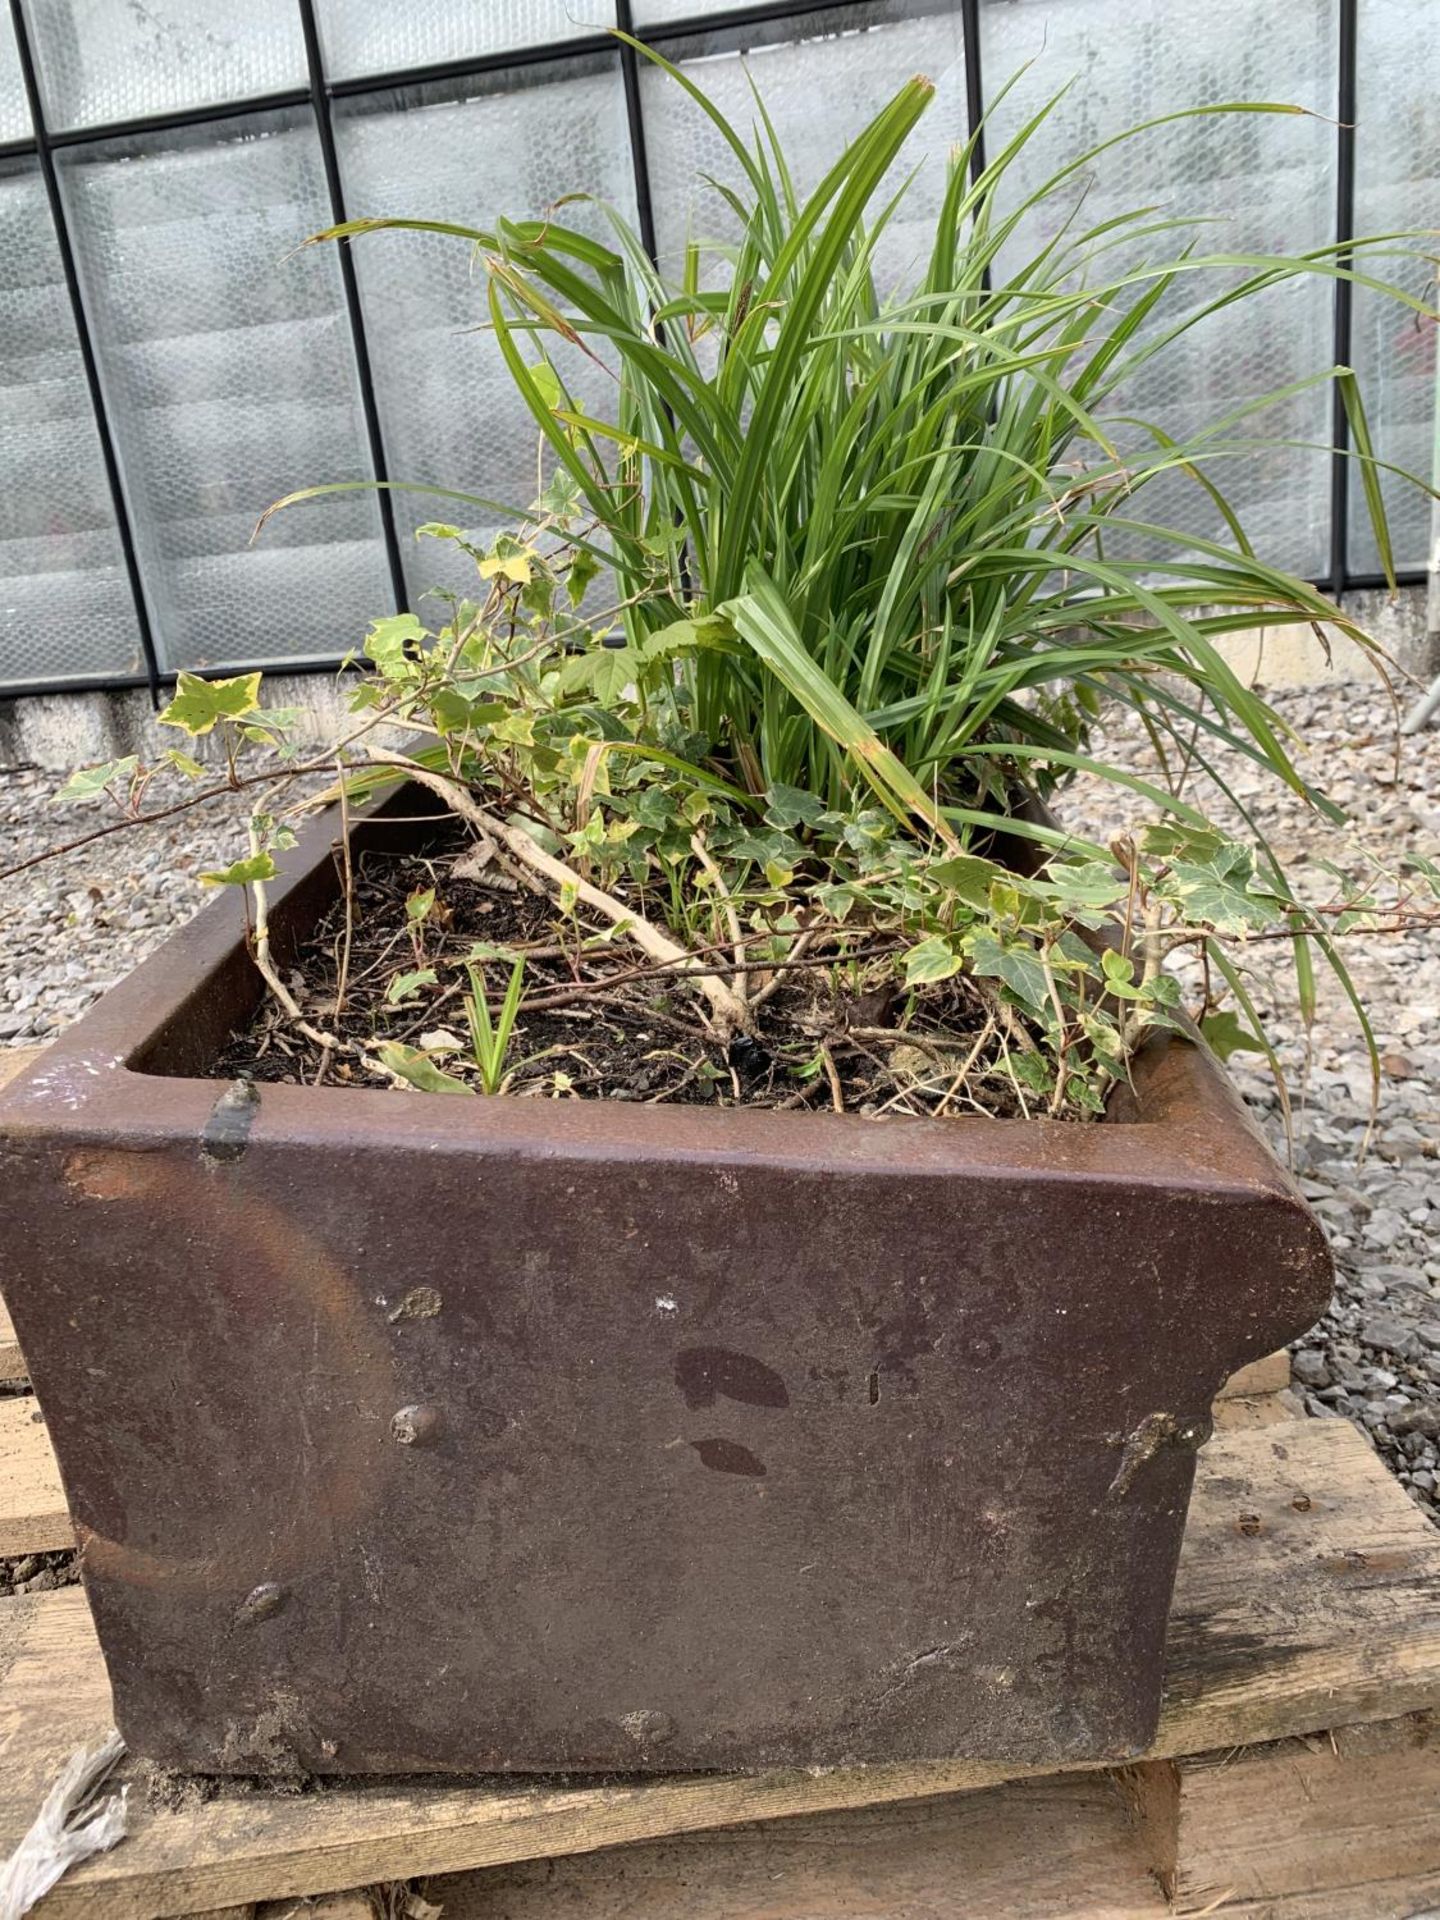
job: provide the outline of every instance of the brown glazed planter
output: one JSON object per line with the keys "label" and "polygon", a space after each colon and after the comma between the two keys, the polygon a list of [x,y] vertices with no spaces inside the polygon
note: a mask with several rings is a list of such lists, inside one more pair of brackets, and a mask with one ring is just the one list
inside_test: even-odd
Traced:
{"label": "brown glazed planter", "polygon": [[[1158,1715],[1167,1611],[1195,1460],[1222,1379],[1307,1327],[1326,1305],[1331,1270],[1319,1230],[1209,1055],[1181,1041],[1145,1051],[1132,1100],[1106,1124],[907,1120],[279,1086],[238,1092],[210,1074],[220,1041],[259,997],[234,896],[217,903],[109,995],[0,1100],[3,1284],[60,1459],[124,1737],[142,1755],[184,1769],[295,1772],[729,1768],[970,1756],[1039,1763],[1125,1757],[1145,1747]],[[280,957],[337,891],[330,822],[297,848],[271,906]],[[414,844],[403,794],[356,830],[362,844]]]}

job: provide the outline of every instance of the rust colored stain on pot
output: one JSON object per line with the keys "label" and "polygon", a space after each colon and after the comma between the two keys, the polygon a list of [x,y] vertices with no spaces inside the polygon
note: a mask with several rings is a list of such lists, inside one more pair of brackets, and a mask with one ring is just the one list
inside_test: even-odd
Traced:
{"label": "rust colored stain on pot", "polygon": [[[755,1767],[970,1756],[1041,1764],[1127,1756],[1146,1744],[1158,1713],[1166,1616],[1194,1465],[1220,1380],[1308,1326],[1328,1298],[1329,1264],[1317,1228],[1206,1053],[1158,1044],[1137,1062],[1135,1097],[1104,1126],[970,1120],[926,1122],[266,1086],[260,1099],[208,1076],[220,1042],[258,997],[236,906],[222,901],[171,941],[0,1097],[0,1199],[7,1295],[61,1462],[122,1731],[134,1750],[168,1766],[262,1772]],[[324,822],[274,890],[271,934],[282,966],[337,886]],[[357,829],[373,845],[414,844],[403,795]]]}
{"label": "rust colored stain on pot", "polygon": [[144,1195],[149,1190],[150,1174],[143,1157],[131,1152],[90,1148],[67,1156],[64,1175],[67,1185],[87,1198],[103,1201],[129,1199]]}

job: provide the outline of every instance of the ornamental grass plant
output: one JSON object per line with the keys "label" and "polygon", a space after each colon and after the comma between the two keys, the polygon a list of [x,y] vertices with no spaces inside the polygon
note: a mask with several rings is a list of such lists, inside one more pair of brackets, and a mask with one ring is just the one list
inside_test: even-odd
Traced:
{"label": "ornamental grass plant", "polygon": [[[1288,939],[1308,1002],[1314,951],[1343,975],[1343,933],[1433,913],[1436,875],[1332,872],[1320,897],[1301,899],[1264,841],[1222,830],[1187,794],[1187,779],[1239,754],[1341,826],[1341,813],[1302,774],[1282,721],[1226,661],[1226,636],[1262,626],[1327,624],[1375,655],[1364,630],[1312,586],[1256,552],[1226,494],[1226,474],[1265,453],[1265,412],[1308,386],[1334,382],[1343,400],[1355,468],[1387,578],[1394,574],[1375,458],[1354,373],[1338,366],[1235,405],[1197,429],[1133,417],[1124,398],[1137,373],[1215,314],[1242,328],[1263,291],[1302,277],[1361,284],[1434,318],[1385,272],[1403,237],[1279,256],[1210,251],[1204,226],[1144,207],[1090,226],[1075,182],[1106,150],[1171,120],[1300,112],[1278,103],[1238,102],[1167,115],[1076,155],[1033,193],[1015,191],[1019,161],[1054,101],[982,165],[974,141],[951,154],[927,252],[886,286],[875,263],[911,188],[896,166],[934,91],[912,78],[803,194],[758,94],[749,133],[729,123],[690,77],[636,42],[712,121],[734,159],[736,186],[714,185],[736,236],[722,247],[690,246],[673,285],[615,209],[599,207],[601,240],[567,221],[567,205],[484,229],[426,218],[354,220],[316,239],[381,246],[386,228],[445,235],[474,253],[478,309],[533,420],[540,454],[536,500],[525,504],[418,486],[507,527],[484,545],[448,522],[421,529],[474,561],[475,592],[373,624],[347,736],[326,753],[353,804],[402,772],[439,795],[479,842],[462,857],[473,884],[524,896],[481,940],[440,903],[420,965],[392,968],[379,1010],[332,968],[311,1006],[268,962],[264,890],[289,831],[280,803],[257,816],[249,858],[209,877],[253,890],[257,954],[285,1024],[317,1069],[448,1092],[622,1093],[927,1113],[1098,1114],[1149,1029],[1199,1020],[1219,1046],[1268,1046],[1237,964],[1237,944]],[[252,674],[207,686],[186,676],[166,718],[195,736],[219,729],[229,753],[286,745],[292,717],[266,712]],[[1057,795],[1081,770],[1114,784],[1149,822],[1102,846],[1067,833]],[[1139,716],[1167,776],[1143,782],[1093,748],[1093,725],[1107,704]],[[543,1021],[567,992],[627,1038],[593,1075]],[[1178,473],[1203,505],[1216,538],[1151,517],[1147,504]],[[79,778],[117,794],[150,770],[117,762]],[[667,1049],[675,1057],[637,1093],[624,1077]],[[1169,958],[1198,956],[1187,1008]],[[1047,202],[1066,208],[1050,237],[1027,243]],[[471,1048],[444,1022],[468,991]],[[680,1027],[648,1051],[656,1011]],[[281,507],[347,488],[341,481],[303,489]]]}

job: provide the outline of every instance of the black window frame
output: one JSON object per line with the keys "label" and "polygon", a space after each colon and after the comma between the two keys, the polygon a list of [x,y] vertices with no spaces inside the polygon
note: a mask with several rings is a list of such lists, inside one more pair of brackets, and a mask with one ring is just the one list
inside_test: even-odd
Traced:
{"label": "black window frame", "polygon": [[[335,78],[326,75],[315,0],[296,0],[307,65],[306,86],[72,129],[51,129],[47,123],[34,51],[21,0],[9,0],[32,134],[0,145],[0,158],[32,157],[38,165],[54,228],[140,637],[144,672],[0,682],[0,698],[144,687],[156,705],[177,674],[160,660],[100,369],[84,303],[55,158],[58,150],[291,108],[310,108],[317,131],[332,215],[337,224],[348,216],[331,115],[334,101],[606,53],[618,57],[629,134],[639,232],[653,258],[656,232],[637,52],[605,30],[419,67]],[[636,27],[631,0],[614,0],[616,27],[662,50],[708,35],[743,36],[746,29],[796,23],[816,14],[862,16],[869,0],[772,0]],[[1353,238],[1356,163],[1355,127],[1359,0],[1338,0],[1334,239],[1338,248]],[[1386,585],[1383,575],[1349,570],[1350,436],[1339,388],[1333,396],[1327,571],[1312,584],[1332,596]],[[339,260],[372,477],[382,483],[390,477],[361,301],[349,247],[339,248]],[[967,118],[971,137],[980,132],[986,105],[981,50],[981,0],[958,0],[965,64]],[[383,484],[376,494],[395,611],[407,606],[407,592],[391,494]],[[1354,289],[1339,277],[1332,292],[1333,363],[1350,365]],[[273,663],[271,672],[334,672],[338,657]],[[1427,572],[1419,567],[1396,574],[1401,586],[1422,584]],[[213,675],[246,670],[245,661],[196,670]],[[983,145],[977,141],[974,167],[983,167]]]}

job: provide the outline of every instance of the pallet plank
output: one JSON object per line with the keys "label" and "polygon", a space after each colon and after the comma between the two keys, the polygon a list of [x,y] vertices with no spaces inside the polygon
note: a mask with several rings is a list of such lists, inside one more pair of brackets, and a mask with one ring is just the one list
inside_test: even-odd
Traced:
{"label": "pallet plank", "polygon": [[23,1357],[8,1311],[0,1301],[0,1384],[28,1378],[28,1369]]}
{"label": "pallet plank", "polygon": [[1219,1398],[1252,1397],[1280,1392],[1291,1385],[1291,1367],[1289,1352],[1282,1349],[1240,1368],[1225,1381],[1220,1390]]}
{"label": "pallet plank", "polygon": [[562,1913],[590,1920],[739,1920],[816,1920],[841,1915],[869,1920],[1163,1920],[1168,1905],[1147,1868],[1143,1842],[1109,1774],[1050,1776],[969,1794],[697,1834],[612,1852],[523,1864],[426,1882],[425,1894],[451,1920],[550,1920]]}
{"label": "pallet plank", "polygon": [[1413,1877],[1367,1882],[1362,1886],[1272,1898],[1227,1902],[1214,1910],[1215,1920],[1435,1920],[1440,1911],[1440,1872]]}
{"label": "pallet plank", "polygon": [[[1440,1875],[1440,1716],[1420,1714],[1389,1722],[1337,1730],[1321,1738],[1293,1739],[1231,1756],[1209,1756],[1181,1761],[1174,1894],[1177,1914],[1226,1913],[1249,1902],[1354,1890],[1378,1881]],[[1356,1911],[1371,1911],[1357,1898]]]}
{"label": "pallet plank", "polygon": [[1290,1388],[1253,1395],[1235,1395],[1223,1394],[1215,1400],[1212,1411],[1216,1429],[1224,1429],[1269,1426],[1305,1417],[1305,1408],[1297,1395]]}
{"label": "pallet plank", "polygon": [[[1169,1693],[1155,1753],[1175,1757],[1440,1706],[1440,1540],[1355,1430],[1341,1421],[1296,1421],[1281,1427],[1219,1433],[1203,1455],[1172,1620]],[[135,1920],[573,1853],[755,1821],[996,1786],[1022,1770],[959,1762],[805,1774],[676,1778],[588,1787],[383,1783],[292,1798],[226,1789],[207,1804],[154,1807],[137,1791],[134,1833],[120,1848],[70,1874],[47,1899],[46,1920],[80,1913]],[[33,1817],[39,1794],[67,1755],[109,1725],[108,1687],[82,1595],[70,1592],[39,1597],[0,1695],[0,1849],[9,1848]]]}
{"label": "pallet plank", "polygon": [[73,1548],[74,1537],[59,1473],[37,1401],[28,1394],[0,1398],[0,1556]]}

